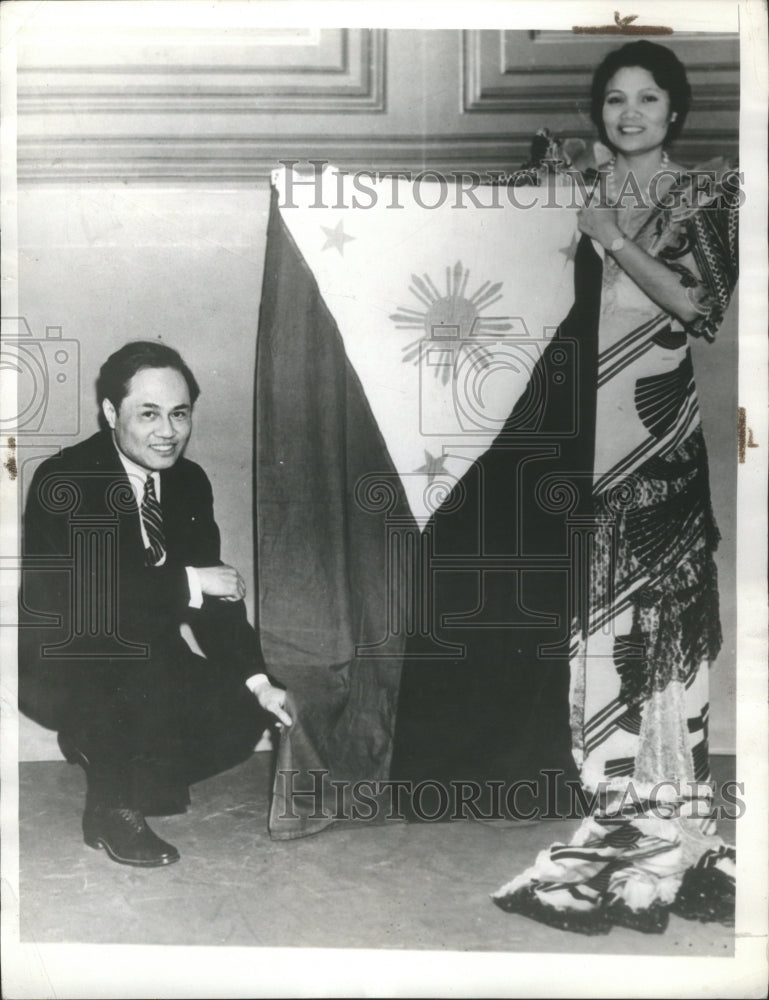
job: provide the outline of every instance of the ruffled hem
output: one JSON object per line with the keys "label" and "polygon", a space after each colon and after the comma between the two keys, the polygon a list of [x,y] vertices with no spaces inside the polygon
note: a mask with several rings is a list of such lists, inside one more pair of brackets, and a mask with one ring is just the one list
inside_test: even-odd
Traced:
{"label": "ruffled hem", "polygon": [[521,915],[557,929],[591,936],[608,934],[614,926],[622,927],[648,934],[659,934],[666,931],[671,913],[686,919],[702,922],[715,922],[730,926],[734,924],[735,902],[735,883],[733,878],[718,869],[706,871],[692,869],[685,875],[674,901],[670,906],[658,903],[636,911],[621,901],[603,902],[587,910],[559,908],[543,902],[536,893],[536,885],[530,884],[502,896],[492,896],[493,903],[506,912]]}
{"label": "ruffled hem", "polygon": [[716,922],[729,925],[734,924],[735,908],[735,878],[719,868],[697,868],[686,871],[671,911],[686,919],[704,922]]}
{"label": "ruffled hem", "polygon": [[[671,913],[685,919],[729,925],[734,922],[735,902],[735,849],[723,845],[706,850],[695,865],[678,876],[670,873],[660,878],[652,896],[648,891],[654,880],[651,871],[638,868],[638,857],[626,866],[617,856],[601,871],[593,870],[589,877],[573,881],[555,881],[536,876],[536,870],[550,865],[549,851],[542,852],[534,867],[492,895],[492,902],[506,912],[521,915],[557,929],[591,936],[608,934],[613,927],[622,927],[648,934],[660,934],[666,930]],[[563,853],[564,845],[555,845],[552,850]],[[573,864],[584,864],[584,857],[578,861],[575,857]],[[572,840],[572,853],[576,854],[576,846]]]}
{"label": "ruffled hem", "polygon": [[539,900],[533,885],[523,887],[508,895],[492,897],[494,903],[506,912],[522,915],[557,929],[591,936],[608,934],[615,925],[650,934],[664,933],[668,925],[670,908],[660,904],[639,910],[633,910],[621,901],[597,906],[589,910],[558,909]]}

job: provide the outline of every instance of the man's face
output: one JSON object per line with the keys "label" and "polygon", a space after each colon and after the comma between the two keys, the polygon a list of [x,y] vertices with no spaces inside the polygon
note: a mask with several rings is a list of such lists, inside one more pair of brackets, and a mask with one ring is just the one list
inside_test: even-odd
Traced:
{"label": "man's face", "polygon": [[103,412],[112,431],[116,445],[125,456],[147,471],[160,471],[171,467],[183,453],[192,429],[192,408],[188,386],[183,376],[173,368],[152,368],[138,371],[129,382],[128,391],[117,411],[110,400],[103,401]]}

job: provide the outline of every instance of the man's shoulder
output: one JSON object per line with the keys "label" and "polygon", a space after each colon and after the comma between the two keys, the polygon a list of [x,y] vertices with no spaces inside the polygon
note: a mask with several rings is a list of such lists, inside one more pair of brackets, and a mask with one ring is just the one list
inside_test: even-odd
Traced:
{"label": "man's shoulder", "polygon": [[37,470],[37,476],[51,473],[62,472],[93,471],[103,467],[113,467],[117,456],[113,445],[110,436],[102,432],[97,432],[88,438],[69,446],[62,448],[58,454],[49,457],[42,462]]}
{"label": "man's shoulder", "polygon": [[119,460],[109,435],[99,433],[61,450],[58,454],[48,457],[36,467],[29,486],[25,508],[25,518],[68,516],[74,506],[84,510],[100,509],[116,479],[119,467]]}
{"label": "man's shoulder", "polygon": [[191,486],[200,485],[210,485],[208,476],[202,467],[197,463],[185,457],[181,457],[168,472],[174,475],[180,481],[190,484]]}

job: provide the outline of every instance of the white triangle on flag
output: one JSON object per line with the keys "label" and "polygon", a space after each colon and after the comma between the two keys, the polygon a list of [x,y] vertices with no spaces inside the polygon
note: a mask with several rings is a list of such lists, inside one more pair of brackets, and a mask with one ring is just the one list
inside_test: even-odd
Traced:
{"label": "white triangle on flag", "polygon": [[576,205],[555,206],[544,189],[527,188],[517,200],[529,208],[516,207],[501,191],[482,186],[473,191],[479,205],[462,195],[453,179],[412,182],[395,178],[352,175],[328,166],[314,176],[280,170],[273,173],[282,218],[318,284],[402,482],[414,517],[422,527],[472,463],[488,448],[525,391],[542,350],[573,303],[573,261],[578,239]]}

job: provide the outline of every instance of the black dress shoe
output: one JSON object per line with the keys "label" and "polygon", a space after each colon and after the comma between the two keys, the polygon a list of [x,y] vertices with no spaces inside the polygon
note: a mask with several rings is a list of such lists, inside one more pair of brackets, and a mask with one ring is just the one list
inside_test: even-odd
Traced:
{"label": "black dress shoe", "polygon": [[139,867],[158,867],[171,864],[181,859],[178,850],[158,837],[149,827],[139,811],[123,808],[92,807],[86,810],[83,817],[83,831],[85,844],[96,849],[103,848],[114,862]]}

